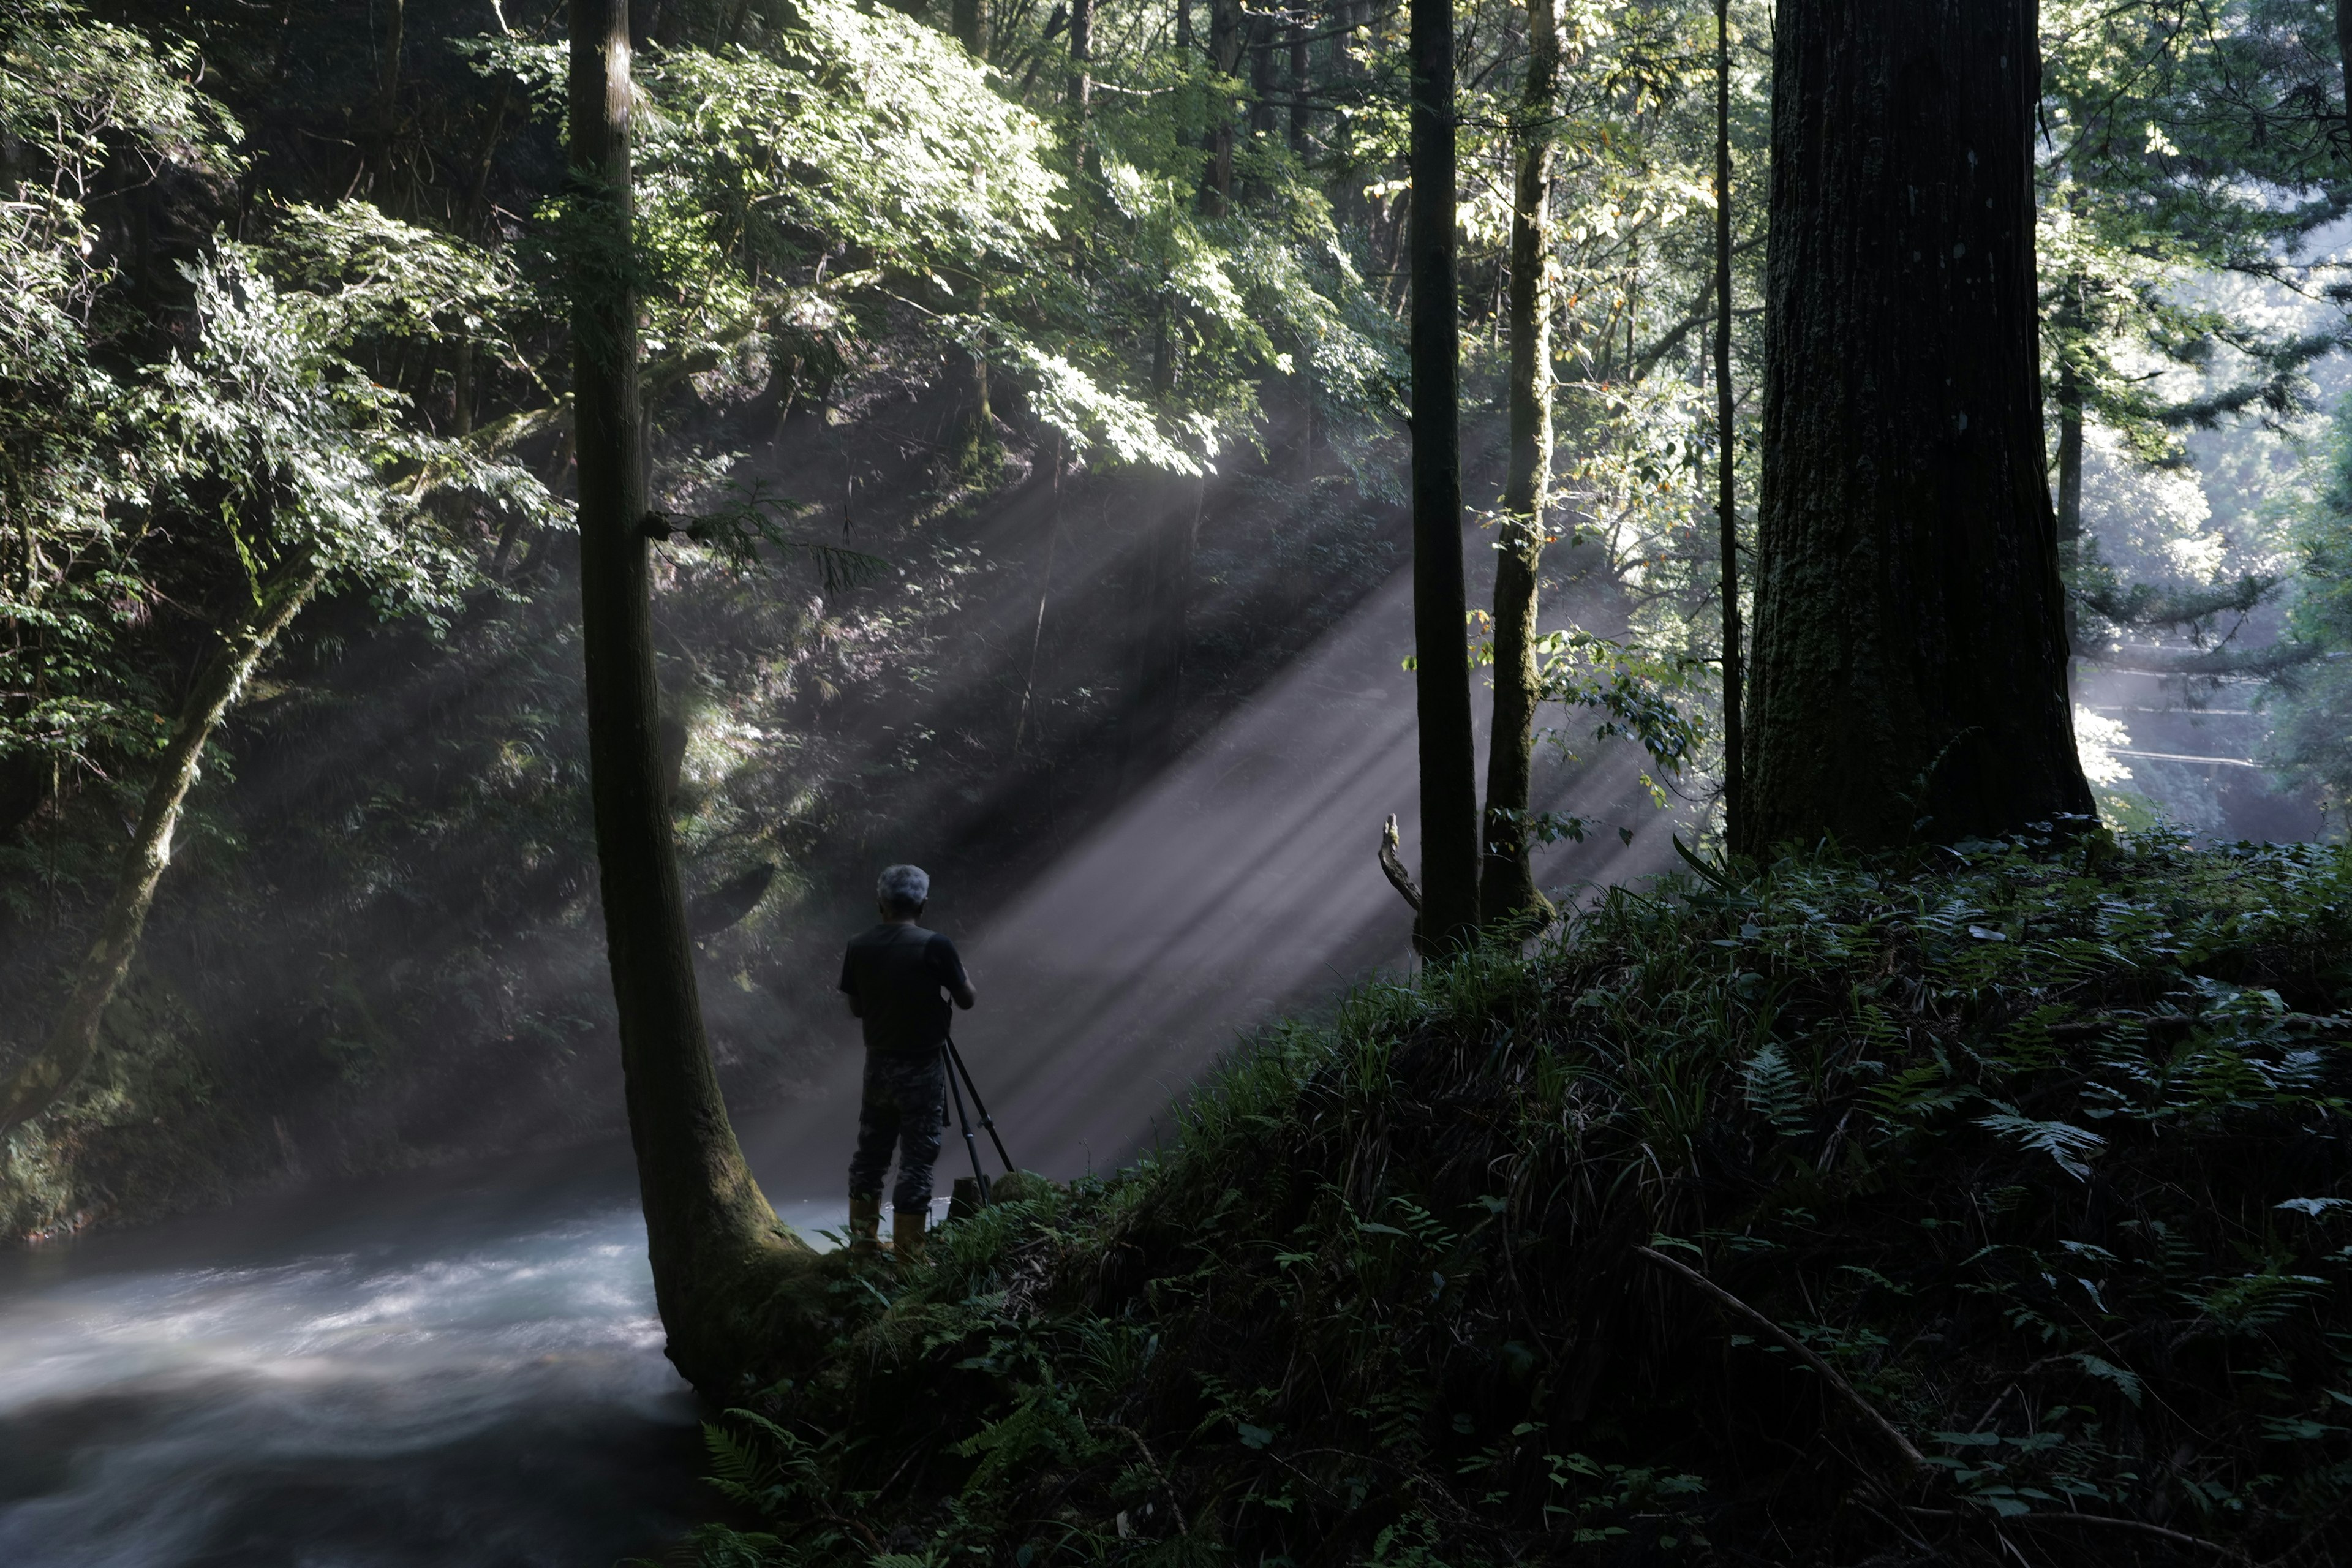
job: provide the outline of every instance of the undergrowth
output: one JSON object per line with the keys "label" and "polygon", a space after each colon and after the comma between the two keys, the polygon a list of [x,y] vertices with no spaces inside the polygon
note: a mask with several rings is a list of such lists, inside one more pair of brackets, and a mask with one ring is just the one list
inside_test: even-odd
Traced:
{"label": "undergrowth", "polygon": [[709,1432],[730,1523],[706,1525],[681,1552],[709,1564],[1246,1564],[1587,1563],[2329,1563],[2352,1547],[2352,1023],[2337,1015],[2352,976],[2352,855],[2319,846],[2198,850],[2161,836],[2118,845],[2103,834],[2068,845],[1974,845],[1903,862],[1799,858],[1754,876],[1613,889],[1527,952],[1504,943],[1350,996],[1328,1023],[1275,1030],[1192,1100],[1171,1148],[1108,1183],[1018,1182],[1001,1203],[937,1237],[932,1264],[845,1284],[872,1305],[814,1383],[777,1387]]}

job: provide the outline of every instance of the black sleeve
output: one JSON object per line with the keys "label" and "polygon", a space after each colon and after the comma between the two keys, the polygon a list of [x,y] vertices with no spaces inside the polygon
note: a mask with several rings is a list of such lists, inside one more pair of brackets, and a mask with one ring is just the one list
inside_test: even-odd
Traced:
{"label": "black sleeve", "polygon": [[953,992],[969,989],[969,982],[958,953],[950,939],[935,932],[926,955],[929,966],[940,984]]}
{"label": "black sleeve", "polygon": [[845,951],[837,988],[840,992],[855,995],[856,990],[853,970],[855,948]]}

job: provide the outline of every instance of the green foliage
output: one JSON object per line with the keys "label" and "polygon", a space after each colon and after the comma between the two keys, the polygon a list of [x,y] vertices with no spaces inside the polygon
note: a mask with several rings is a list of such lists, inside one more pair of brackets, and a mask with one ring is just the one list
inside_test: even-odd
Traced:
{"label": "green foliage", "polygon": [[[1328,1024],[1273,1031],[1185,1105],[1173,1145],[1113,1182],[1015,1185],[1010,1203],[942,1234],[937,1267],[880,1279],[890,1302],[812,1386],[772,1391],[737,1469],[800,1464],[791,1505],[754,1510],[779,1537],[824,1517],[862,1521],[827,1545],[770,1550],[730,1531],[713,1538],[748,1561],[851,1562],[865,1533],[906,1552],[1030,1564],[1203,1557],[1471,1563],[1727,1553],[1850,1562],[1897,1545],[1951,1551],[2063,1511],[2171,1529],[2188,1553],[2342,1550],[2352,1507],[2352,1425],[2339,1417],[2352,1319],[2352,1249],[2333,1228],[2352,1206],[2352,1026],[2336,1010],[2352,986],[2352,851],[2312,848],[2191,851],[2174,838],[1968,845],[1927,862],[1791,858],[1769,870],[1608,892],[1529,954],[1501,945],[1349,996]],[[1929,1457],[1923,1476],[1889,1477],[1851,1407],[1751,1321],[1639,1258],[1638,1245],[1676,1255],[1821,1357]],[[2142,1562],[2147,1536],[2077,1528],[2070,1562]],[[1843,1512],[1858,1484],[1885,1503]]]}

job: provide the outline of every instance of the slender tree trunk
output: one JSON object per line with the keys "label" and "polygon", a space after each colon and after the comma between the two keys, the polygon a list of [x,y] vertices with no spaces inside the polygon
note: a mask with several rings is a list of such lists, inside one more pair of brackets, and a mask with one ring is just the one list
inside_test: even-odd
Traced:
{"label": "slender tree trunk", "polygon": [[2352,135],[2352,0],[2336,0],[2335,12],[2336,31],[2339,47],[2339,68],[2344,89],[2347,133]]}
{"label": "slender tree trunk", "polygon": [[1145,481],[1157,499],[1157,514],[1146,540],[1137,582],[1135,620],[1140,634],[1136,642],[1134,683],[1123,734],[1121,760],[1124,787],[1135,788],[1176,754],[1182,704],[1182,687],[1198,525],[1204,502],[1204,479],[1168,476]]}
{"label": "slender tree trunk", "polygon": [[626,1100],[656,1295],[673,1363],[708,1398],[737,1398],[745,1371],[790,1358],[806,1344],[804,1315],[823,1293],[806,1290],[814,1254],[778,1220],[750,1174],[730,1127],[705,1036],[662,772],[651,616],[645,434],[639,416],[636,303],[625,272],[611,262],[631,247],[630,76],[626,0],[572,0],[570,151],[573,194],[587,221],[604,230],[604,243],[582,247],[572,282],[582,607],[594,825],[610,969],[619,1018]]}
{"label": "slender tree trunk", "polygon": [[1082,122],[1090,111],[1093,87],[1091,72],[1094,0],[1071,0],[1068,49],[1071,68],[1068,82],[1068,99]]}
{"label": "slender tree trunk", "polygon": [[[988,362],[982,354],[969,355],[968,395],[958,454],[958,468],[963,482],[976,489],[992,489],[1003,477],[1003,449],[997,439],[992,405]],[[951,14],[954,34],[976,62],[987,60],[991,16],[988,0],[953,0]],[[986,280],[976,274],[969,276],[975,308],[985,308]]]}
{"label": "slender tree trunk", "polygon": [[2059,433],[2057,460],[2056,533],[2063,584],[2066,591],[2063,605],[2067,689],[2072,701],[2078,636],[2078,609],[2073,592],[2082,534],[2084,409],[2082,386],[2075,356],[2077,338],[2084,327],[2084,279],[2077,276],[2069,278],[2060,308],[2057,387]]}
{"label": "slender tree trunk", "polygon": [[139,823],[94,942],[84,957],[65,1008],[43,1047],[0,1085],[0,1131],[16,1126],[49,1106],[74,1083],[94,1058],[104,1014],[131,968],[158,885],[171,859],[175,828],[189,793],[198,779],[209,741],[276,640],[320,584],[322,572],[306,552],[282,564],[263,582],[257,605],[224,635],[222,645],[204,661],[171,732],[157,775],[148,788]]}
{"label": "slender tree trunk", "polygon": [[[379,97],[375,111],[376,128],[373,162],[373,184],[379,186],[388,185],[392,153],[397,121],[397,106],[404,47],[404,0],[386,0],[388,14],[387,37],[380,61]],[[379,206],[383,205],[388,191],[371,190]]]}
{"label": "slender tree trunk", "polygon": [[[1199,205],[1203,216],[1221,218],[1229,211],[1233,184],[1233,124],[1230,98],[1220,97],[1220,114],[1204,140],[1209,159]],[[1243,44],[1240,0],[1211,0],[1210,61],[1220,77],[1230,77],[1238,66]]]}
{"label": "slender tree trunk", "polygon": [[1270,138],[1278,128],[1278,109],[1275,101],[1276,90],[1275,54],[1276,40],[1276,24],[1271,17],[1263,16],[1252,18],[1250,35],[1252,102],[1249,123],[1254,133]]}
{"label": "slender tree trunk", "polygon": [[1308,38],[1304,15],[1289,25],[1287,79],[1291,100],[1287,115],[1287,140],[1293,154],[1304,163],[1310,153],[1308,99],[1311,91]]}
{"label": "slender tree trunk", "polygon": [[1537,658],[1538,570],[1544,543],[1548,482],[1552,456],[1549,206],[1550,203],[1553,116],[1558,97],[1559,65],[1557,0],[1528,0],[1528,56],[1512,222],[1508,302],[1510,445],[1493,605],[1495,700],[1488,760],[1480,900],[1481,919],[1491,924],[1552,911],[1532,878],[1527,818],[1530,809],[1534,720],[1540,688]]}
{"label": "slender tree trunk", "polygon": [[2039,78],[2034,0],[1782,0],[1776,24],[1762,487],[1745,804],[1736,847],[1754,851],[1833,836],[1854,847],[1996,835],[2093,807],[2074,747],[2065,689],[2063,597],[2046,469],[2039,370],[2030,120]]}
{"label": "slender tree trunk", "polygon": [[[1133,583],[1131,624],[1135,629],[1131,682],[1118,745],[1122,788],[1135,789],[1174,754],[1181,710],[1183,667],[1188,646],[1188,620],[1198,524],[1203,504],[1205,481],[1154,473],[1144,478],[1144,502],[1152,515]],[[1176,342],[1164,299],[1154,335],[1152,377],[1153,395],[1164,412],[1169,408],[1176,376]]]}
{"label": "slender tree trunk", "polygon": [[1478,906],[1478,803],[1466,645],[1459,437],[1454,37],[1452,0],[1412,0],[1410,28],[1411,81],[1412,445],[1416,680],[1419,733],[1423,901],[1419,933],[1427,951],[1442,952],[1475,935]]}
{"label": "slender tree trunk", "polygon": [[1733,323],[1729,100],[1728,0],[1717,0],[1717,90],[1715,227],[1717,317],[1714,345],[1717,426],[1717,512],[1722,605],[1720,673],[1722,685],[1725,760],[1723,792],[1725,841],[1734,842],[1745,789],[1743,768],[1742,639],[1736,491],[1735,405],[1730,370],[1730,346]]}

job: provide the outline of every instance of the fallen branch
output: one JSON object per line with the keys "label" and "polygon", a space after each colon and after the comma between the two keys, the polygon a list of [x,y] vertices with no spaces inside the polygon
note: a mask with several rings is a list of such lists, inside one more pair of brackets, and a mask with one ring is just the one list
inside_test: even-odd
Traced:
{"label": "fallen branch", "polygon": [[1389,880],[1417,916],[1422,912],[1423,901],[1421,891],[1404,867],[1398,852],[1400,838],[1396,816],[1392,814],[1387,817],[1379,855],[1380,864]]}
{"label": "fallen branch", "polygon": [[1902,1457],[1909,1473],[1916,1475],[1929,1469],[1928,1461],[1899,1429],[1878,1412],[1826,1361],[1767,1316],[1754,1309],[1699,1272],[1651,1247],[1636,1246],[1633,1253],[1685,1279],[1760,1328],[1812,1368],[1843,1400],[1886,1441],[1887,1445]]}
{"label": "fallen branch", "polygon": [[2107,1515],[2050,1511],[1998,1516],[1983,1510],[1966,1514],[1960,1510],[1935,1509],[1906,1505],[1906,1512],[1919,1517],[1956,1519],[1979,1516],[2000,1525],[2076,1525],[2120,1529],[2150,1535],[2242,1562],[2250,1560],[2243,1551],[2149,1522]]}

